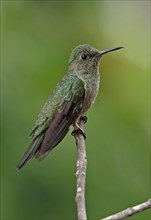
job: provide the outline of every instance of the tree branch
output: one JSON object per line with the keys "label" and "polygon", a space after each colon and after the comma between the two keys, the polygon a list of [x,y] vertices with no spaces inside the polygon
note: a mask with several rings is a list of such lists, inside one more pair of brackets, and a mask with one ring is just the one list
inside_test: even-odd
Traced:
{"label": "tree branch", "polygon": [[[79,132],[74,132],[73,133],[76,141],[77,151],[77,167],[76,176],[77,180],[76,193],[76,199],[75,197],[77,208],[78,220],[87,220],[86,210],[85,203],[85,191],[86,175],[87,163],[86,152],[86,148],[84,139],[84,135]],[[127,217],[131,216],[147,209],[151,208],[151,198],[145,202],[140,204],[126,209],[122,211],[117,213],[101,219],[102,220],[121,220]],[[84,120],[85,119],[81,118],[78,124],[82,131],[83,131],[84,124]],[[77,128],[75,128],[75,131],[76,131]]]}
{"label": "tree branch", "polygon": [[149,208],[151,208],[151,199],[150,199],[145,202],[135,206],[128,208],[127,209],[112,215],[102,219],[100,220],[120,220],[124,218],[128,217],[140,212],[145,210]]}
{"label": "tree branch", "polygon": [[[75,137],[77,149],[77,165],[76,176],[77,180],[76,193],[76,199],[75,197],[77,208],[78,220],[87,220],[86,210],[85,203],[85,185],[86,175],[87,163],[86,152],[86,148],[85,144],[84,137],[83,135],[79,133],[75,133],[74,135]],[[81,119],[79,121],[79,127],[83,130],[84,125],[84,121],[85,120]]]}

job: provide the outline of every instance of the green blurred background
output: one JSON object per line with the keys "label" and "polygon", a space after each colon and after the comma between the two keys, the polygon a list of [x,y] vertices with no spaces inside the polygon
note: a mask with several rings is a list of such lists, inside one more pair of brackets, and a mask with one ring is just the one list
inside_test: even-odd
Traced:
{"label": "green blurred background", "polygon": [[[40,163],[33,159],[30,164],[19,172],[16,171],[16,165],[30,142],[28,135],[41,108],[58,82],[67,71],[69,54],[74,47],[80,44],[87,43],[101,50],[116,46],[123,45],[124,49],[109,54],[103,57],[101,65],[101,84],[99,94],[93,107],[88,114],[89,119],[85,127],[87,138],[86,142],[88,163],[86,191],[86,200],[88,219],[99,219],[146,200],[150,195],[150,171],[149,124],[149,107],[150,37],[150,1],[1,1],[1,60],[2,88],[1,99],[2,138],[1,159],[2,163],[1,176],[2,183],[1,190],[1,220],[56,220],[60,219],[69,220],[76,219],[75,193],[76,181],[75,177],[76,163],[76,149],[74,139],[69,133],[61,143],[45,160]],[[129,218],[145,220],[150,219],[150,212],[148,210]]]}

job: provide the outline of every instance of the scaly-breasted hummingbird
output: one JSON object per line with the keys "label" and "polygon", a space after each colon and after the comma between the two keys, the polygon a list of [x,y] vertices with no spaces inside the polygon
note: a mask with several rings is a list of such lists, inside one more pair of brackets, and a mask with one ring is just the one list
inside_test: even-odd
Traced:
{"label": "scaly-breasted hummingbird", "polygon": [[17,166],[18,171],[22,167],[34,157],[39,160],[41,160],[56,146],[60,143],[67,133],[71,124],[77,130],[84,134],[78,125],[78,122],[81,116],[85,116],[88,110],[94,102],[98,92],[100,79],[99,69],[99,65],[102,55],[115,50],[121,49],[122,47],[117,47],[106,50],[100,51],[86,44],[77,46],[72,52],[69,59],[69,66],[68,71],[61,81],[56,87],[52,94],[42,109],[38,116],[30,135],[32,139],[32,142]]}

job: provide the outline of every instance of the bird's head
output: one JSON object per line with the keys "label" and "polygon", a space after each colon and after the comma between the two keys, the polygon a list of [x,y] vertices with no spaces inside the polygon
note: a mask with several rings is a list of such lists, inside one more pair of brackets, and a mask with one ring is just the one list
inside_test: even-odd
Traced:
{"label": "bird's head", "polygon": [[83,44],[85,45],[80,45],[73,49],[72,53],[71,54],[69,60],[69,69],[71,69],[80,74],[88,74],[88,72],[92,72],[96,70],[99,65],[100,60],[102,56],[103,55],[109,52],[123,48],[124,47],[117,47],[101,51],[98,50],[90,46],[91,45]]}

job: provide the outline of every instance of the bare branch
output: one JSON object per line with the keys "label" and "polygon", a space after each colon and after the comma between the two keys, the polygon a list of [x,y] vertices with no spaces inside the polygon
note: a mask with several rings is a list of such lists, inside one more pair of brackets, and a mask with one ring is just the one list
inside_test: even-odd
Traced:
{"label": "bare branch", "polygon": [[[84,137],[83,135],[79,133],[75,133],[74,135],[75,137],[77,149],[77,167],[76,176],[77,180],[76,195],[76,199],[75,197],[77,208],[78,220],[87,220],[86,210],[85,203],[85,185],[86,175],[87,163],[86,152],[86,148],[85,144]],[[82,130],[83,130],[84,125],[84,121],[81,119],[80,118],[79,125]]]}
{"label": "bare branch", "polygon": [[[76,195],[76,199],[75,197],[77,208],[78,220],[87,220],[86,210],[85,203],[85,191],[86,175],[87,163],[86,152],[86,148],[84,138],[84,134],[83,136],[82,132],[78,131],[79,132],[73,132],[73,133],[75,137],[77,149],[77,167],[76,176],[77,180]],[[100,219],[103,220],[121,220],[127,217],[131,216],[147,209],[151,208],[151,197],[149,200],[145,202],[140,204],[126,209],[122,211],[107,217]],[[79,130],[79,126],[83,132],[84,122],[85,121],[81,118],[78,124],[79,124],[78,130]],[[75,130],[77,129],[75,126]]]}
{"label": "bare branch", "polygon": [[122,211],[115,214],[102,219],[100,220],[120,220],[133,215],[140,212],[145,210],[151,208],[151,199],[150,199],[145,202],[135,206],[128,208],[127,209]]}

